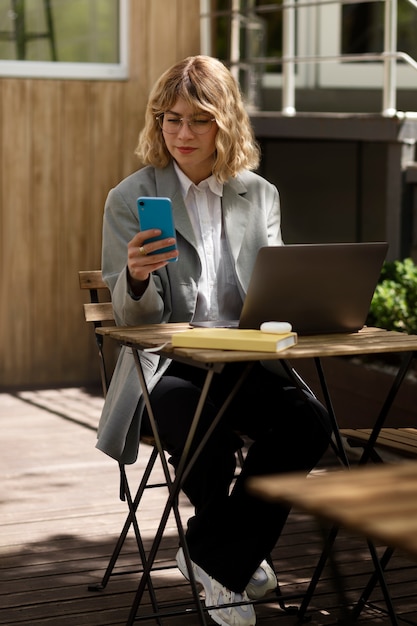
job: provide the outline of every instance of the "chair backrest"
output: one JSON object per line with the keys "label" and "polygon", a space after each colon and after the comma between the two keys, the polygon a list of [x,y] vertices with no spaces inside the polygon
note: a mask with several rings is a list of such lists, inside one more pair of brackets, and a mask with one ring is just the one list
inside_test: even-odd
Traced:
{"label": "chair backrest", "polygon": [[[79,271],[79,282],[81,290],[88,290],[89,294],[90,302],[84,304],[84,314],[86,322],[92,323],[95,329],[104,325],[114,325],[114,315],[111,301],[110,300],[110,292],[106,284],[103,280],[101,270],[88,270],[86,271]],[[104,340],[104,336],[94,332],[96,342],[98,350],[102,388],[104,397],[106,396],[110,380],[107,370],[103,346]],[[151,436],[145,435],[141,435],[141,441],[151,446],[155,446],[155,439]],[[242,467],[243,464],[242,450],[238,449],[238,457]],[[121,499],[124,500],[123,484],[121,484]]]}
{"label": "chair backrest", "polygon": [[[84,314],[86,322],[92,323],[95,329],[102,326],[114,324],[114,315],[111,301],[110,300],[110,292],[107,286],[103,280],[101,270],[90,270],[86,271],[79,271],[79,282],[81,290],[88,290],[90,302],[84,304]],[[106,396],[110,379],[107,371],[103,348],[104,337],[94,332],[96,342],[98,350],[101,380],[104,397]]]}

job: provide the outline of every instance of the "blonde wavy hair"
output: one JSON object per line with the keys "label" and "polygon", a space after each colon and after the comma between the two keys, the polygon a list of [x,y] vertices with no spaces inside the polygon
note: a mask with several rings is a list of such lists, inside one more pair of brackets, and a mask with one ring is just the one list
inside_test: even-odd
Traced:
{"label": "blonde wavy hair", "polygon": [[213,174],[222,183],[246,169],[253,170],[259,166],[260,153],[248,115],[245,109],[239,85],[224,64],[213,57],[199,55],[186,58],[165,71],[155,84],[150,94],[145,114],[145,124],[140,134],[135,153],[144,165],[151,165],[157,168],[166,167],[172,158],[166,147],[161,128],[156,118],[173,107],[178,98],[185,100],[197,112],[206,112],[215,118],[218,128],[215,140],[216,147]]}

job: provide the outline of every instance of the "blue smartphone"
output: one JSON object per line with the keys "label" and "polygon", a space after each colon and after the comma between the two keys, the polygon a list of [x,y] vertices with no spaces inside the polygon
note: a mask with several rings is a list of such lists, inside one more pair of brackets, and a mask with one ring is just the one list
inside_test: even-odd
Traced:
{"label": "blue smartphone", "polygon": [[[172,211],[172,207],[170,198],[162,197],[139,197],[137,201],[140,230],[147,230],[153,228],[161,229],[161,235],[146,240],[150,242],[171,237],[176,237]],[[177,246],[173,245],[150,253],[155,254],[175,250]],[[169,261],[177,261],[177,258],[173,258]]]}

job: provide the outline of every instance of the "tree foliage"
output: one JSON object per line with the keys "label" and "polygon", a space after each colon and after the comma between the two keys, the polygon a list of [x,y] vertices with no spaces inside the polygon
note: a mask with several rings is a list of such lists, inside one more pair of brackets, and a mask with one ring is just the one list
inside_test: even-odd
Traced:
{"label": "tree foliage", "polygon": [[411,258],[400,260],[385,262],[372,300],[367,321],[367,325],[413,334],[417,334],[417,266]]}

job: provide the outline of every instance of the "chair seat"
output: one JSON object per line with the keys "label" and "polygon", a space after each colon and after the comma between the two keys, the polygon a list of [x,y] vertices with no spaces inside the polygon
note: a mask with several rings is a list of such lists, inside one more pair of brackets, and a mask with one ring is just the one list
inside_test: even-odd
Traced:
{"label": "chair seat", "polygon": [[[400,454],[409,457],[417,457],[417,429],[413,428],[390,428],[382,428],[375,445],[387,451]],[[342,429],[341,434],[346,437],[349,444],[353,446],[366,445],[371,433],[371,429]]]}

